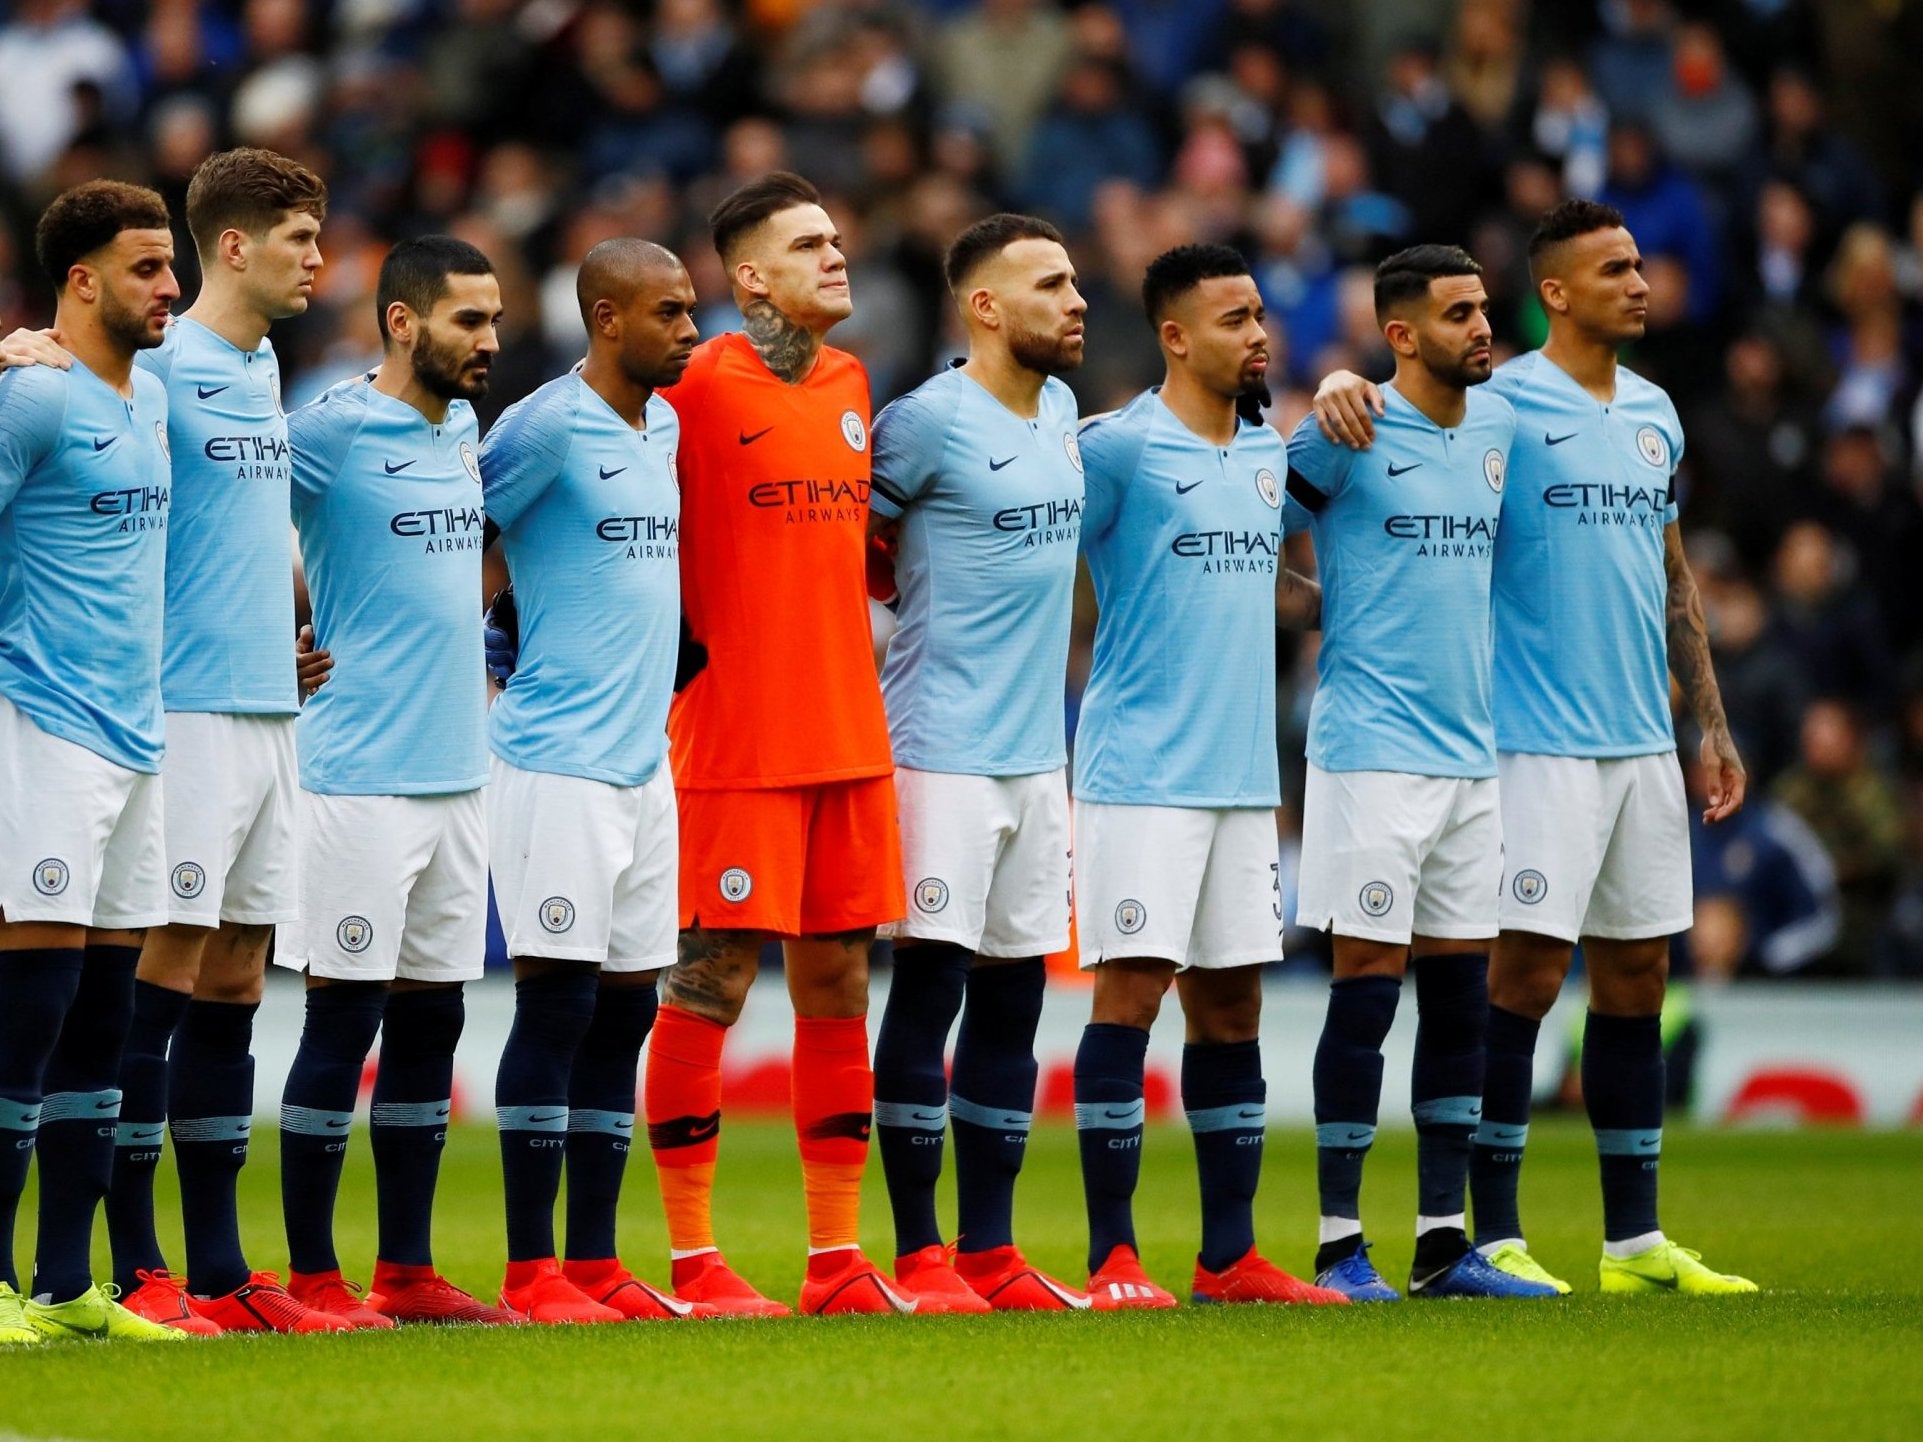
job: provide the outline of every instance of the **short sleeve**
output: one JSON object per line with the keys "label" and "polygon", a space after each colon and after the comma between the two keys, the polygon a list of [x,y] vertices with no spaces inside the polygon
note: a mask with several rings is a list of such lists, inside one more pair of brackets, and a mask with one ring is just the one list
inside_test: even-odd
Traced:
{"label": "short sleeve", "polygon": [[1287,441],[1288,474],[1286,488],[1291,504],[1307,515],[1314,515],[1346,489],[1356,452],[1323,436],[1312,413],[1302,419]]}
{"label": "short sleeve", "polygon": [[1665,428],[1669,436],[1671,452],[1670,472],[1664,517],[1665,526],[1675,523],[1679,517],[1676,475],[1681,466],[1685,449],[1685,436],[1678,414],[1671,399],[1665,394],[1663,398],[1663,408],[1665,416]]}
{"label": "short sleeve", "polygon": [[340,466],[365,414],[364,398],[350,395],[350,389],[367,383],[358,378],[332,387],[312,402],[288,415],[288,427],[292,466],[292,498],[295,511],[300,512],[305,504],[318,498]]}
{"label": "short sleeve", "polygon": [[49,368],[31,366],[0,372],[0,510],[9,505],[32,469],[53,452],[58,443],[65,416],[68,392],[67,373]]}
{"label": "short sleeve", "polygon": [[173,365],[179,351],[180,333],[177,322],[170,322],[160,346],[137,350],[134,355],[134,366],[152,375],[164,385],[170,382]]}
{"label": "short sleeve", "polygon": [[952,408],[933,404],[919,392],[892,401],[875,421],[873,432],[871,509],[889,519],[897,518],[924,493],[939,472],[947,440],[948,421],[952,418]]}
{"label": "short sleeve", "polygon": [[571,403],[568,390],[558,389],[536,393],[508,408],[483,439],[479,452],[486,518],[504,531],[513,526],[560,475],[571,445],[576,407]]}
{"label": "short sleeve", "polygon": [[1085,537],[1104,535],[1114,524],[1129,483],[1139,466],[1146,442],[1145,426],[1133,422],[1125,411],[1096,417],[1083,424],[1077,442],[1083,458],[1085,495],[1082,532]]}

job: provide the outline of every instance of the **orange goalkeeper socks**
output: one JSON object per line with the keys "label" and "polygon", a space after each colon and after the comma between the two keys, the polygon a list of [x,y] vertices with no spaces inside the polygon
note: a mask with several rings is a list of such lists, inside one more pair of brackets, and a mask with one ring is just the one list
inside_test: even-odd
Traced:
{"label": "orange goalkeeper socks", "polygon": [[866,1018],[796,1018],[791,1092],[803,1172],[810,1244],[812,1250],[857,1246],[861,1182],[867,1155],[873,1103],[873,1075],[869,1059]]}
{"label": "orange goalkeeper socks", "polygon": [[651,1037],[646,1071],[645,1104],[649,1141],[656,1163],[671,1247],[678,1255],[714,1247],[711,1204],[721,1118],[721,1051],[728,1028],[670,1004],[661,1006]]}

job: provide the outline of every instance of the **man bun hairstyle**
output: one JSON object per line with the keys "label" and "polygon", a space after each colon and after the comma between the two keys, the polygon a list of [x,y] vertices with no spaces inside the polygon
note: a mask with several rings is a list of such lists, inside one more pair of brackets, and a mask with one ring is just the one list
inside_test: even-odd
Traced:
{"label": "man bun hairstyle", "polygon": [[774,171],[766,174],[738,189],[719,203],[708,217],[714,247],[724,262],[730,261],[740,239],[774,215],[797,206],[820,204],[820,194],[814,185],[802,176],[789,171]]}
{"label": "man bun hairstyle", "polygon": [[977,268],[1020,240],[1033,239],[1064,243],[1060,231],[1047,221],[1030,215],[1002,212],[974,223],[957,236],[948,248],[944,261],[944,275],[950,290],[958,293]]}
{"label": "man bun hairstyle", "polygon": [[1426,298],[1432,280],[1462,276],[1480,276],[1483,272],[1479,263],[1458,245],[1422,244],[1392,254],[1380,263],[1374,276],[1374,305],[1378,323],[1385,323],[1396,308],[1411,301]]}
{"label": "man bun hairstyle", "polygon": [[35,256],[57,293],[64,292],[71,267],[111,243],[121,231],[132,229],[170,231],[170,219],[164,199],[150,188],[105,179],[88,182],[59,194],[40,217],[35,230]]}
{"label": "man bun hairstyle", "polygon": [[1231,247],[1220,244],[1186,244],[1166,251],[1149,263],[1142,284],[1143,306],[1150,322],[1158,327],[1173,303],[1206,280],[1251,275],[1250,266],[1242,254]]}
{"label": "man bun hairstyle", "polygon": [[186,198],[186,220],[200,256],[211,257],[221,233],[234,228],[254,237],[262,236],[292,213],[310,214],[318,223],[326,218],[327,190],[321,178],[301,163],[264,148],[240,148],[212,154],[197,167],[190,181]]}
{"label": "man bun hairstyle", "polygon": [[492,275],[495,269],[484,253],[471,244],[448,235],[429,235],[401,241],[388,253],[378,274],[376,302],[380,331],[384,341],[390,339],[387,320],[387,309],[397,300],[419,315],[426,316],[448,292],[449,275]]}

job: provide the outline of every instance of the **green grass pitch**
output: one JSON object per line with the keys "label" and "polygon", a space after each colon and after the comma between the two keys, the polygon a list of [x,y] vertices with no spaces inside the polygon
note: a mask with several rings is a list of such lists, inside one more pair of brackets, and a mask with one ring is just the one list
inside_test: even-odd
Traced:
{"label": "green grass pitch", "polygon": [[[1716,1133],[1672,1128],[1664,1150],[1664,1219],[1674,1236],[1769,1289],[1758,1299],[1603,1299],[1594,1292],[1600,1214],[1588,1130],[1565,1118],[1533,1130],[1523,1203],[1536,1255],[1577,1284],[1577,1295],[1551,1304],[1418,1303],[1344,1310],[1186,1308],[1156,1315],[646,1324],[605,1328],[430,1331],[309,1339],[233,1338],[179,1347],[72,1345],[0,1353],[0,1438],[197,1439],[730,1437],[944,1439],[1104,1438],[1605,1439],[1905,1439],[1923,1436],[1922,1134]],[[785,1125],[736,1122],[724,1134],[717,1229],[733,1263],[768,1292],[794,1299],[803,1249],[798,1163]],[[441,1269],[479,1294],[498,1287],[503,1256],[498,1163],[492,1130],[465,1126],[450,1136],[436,1234]],[[1084,1234],[1074,1136],[1065,1126],[1037,1130],[1018,1202],[1018,1233],[1037,1264],[1079,1282]],[[1149,1133],[1137,1221],[1150,1274],[1184,1293],[1198,1226],[1191,1151],[1180,1126]],[[1272,1132],[1257,1220],[1266,1251],[1291,1270],[1306,1270],[1313,1239],[1313,1141],[1306,1131]],[[1412,1134],[1384,1133],[1364,1198],[1385,1276],[1406,1276],[1414,1195]],[[244,1220],[255,1265],[281,1265],[274,1136],[262,1132],[243,1185]],[[665,1240],[647,1158],[637,1153],[623,1213],[623,1251],[642,1274],[665,1281]],[[356,1136],[340,1211],[342,1254],[364,1279],[373,1249],[371,1165],[364,1136]],[[871,1166],[864,1234],[872,1256],[888,1256],[890,1232],[878,1166]],[[180,1258],[171,1170],[162,1170],[163,1235]]]}

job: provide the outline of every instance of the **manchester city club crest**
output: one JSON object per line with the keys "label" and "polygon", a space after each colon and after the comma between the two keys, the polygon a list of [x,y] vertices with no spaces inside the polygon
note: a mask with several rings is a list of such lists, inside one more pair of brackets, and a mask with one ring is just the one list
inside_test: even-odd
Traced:
{"label": "manchester city club crest", "polygon": [[1492,490],[1499,494],[1503,491],[1505,480],[1505,457],[1499,449],[1491,449],[1485,453],[1483,464],[1485,479]]}
{"label": "manchester city club crest", "polygon": [[1269,507],[1279,509],[1280,501],[1280,490],[1275,472],[1268,468],[1262,468],[1255,474],[1255,484],[1259,494]]}
{"label": "manchester city club crest", "polygon": [[926,913],[938,913],[944,909],[948,902],[950,893],[947,884],[938,878],[927,878],[917,883],[914,892],[917,908]]}
{"label": "manchester city club crest", "polygon": [[191,899],[201,894],[204,889],[206,879],[204,870],[199,864],[188,861],[180,863],[173,869],[171,883],[174,893],[184,899]]}
{"label": "manchester city club crest", "polygon": [[1513,879],[1511,889],[1516,901],[1526,905],[1535,905],[1542,901],[1548,892],[1546,879],[1541,872],[1533,869],[1525,869],[1517,873]]}
{"label": "manchester city club crest", "polygon": [[840,422],[841,431],[848,445],[858,453],[867,450],[868,442],[866,426],[859,415],[854,410],[847,410],[842,416]]}
{"label": "manchester city club crest", "polygon": [[365,951],[371,942],[373,934],[371,924],[367,919],[356,915],[351,915],[342,919],[337,927],[337,943],[343,951],[356,954]]}
{"label": "manchester city club crest", "polygon": [[1065,432],[1063,436],[1063,443],[1066,456],[1078,473],[1083,472],[1083,462],[1077,437],[1074,432]]}
{"label": "manchester city club crest", "polygon": [[732,903],[738,903],[746,899],[752,892],[753,882],[749,873],[742,868],[733,867],[724,871],[719,878],[719,890],[725,900]]}
{"label": "manchester city club crest", "polygon": [[1383,881],[1371,881],[1363,886],[1358,896],[1358,904],[1363,912],[1372,917],[1380,917],[1386,914],[1393,904],[1393,891],[1389,884]]}
{"label": "manchester city club crest", "polygon": [[171,460],[171,451],[165,423],[157,420],[154,426],[157,442],[164,457]]}
{"label": "manchester city club crest", "polygon": [[1114,915],[1115,925],[1120,932],[1127,935],[1138,933],[1144,926],[1146,919],[1146,906],[1137,899],[1125,899],[1117,905]]}
{"label": "manchester city club crest", "polygon": [[1656,427],[1645,425],[1638,430],[1636,440],[1639,453],[1648,464],[1658,468],[1666,467],[1669,457],[1669,447],[1666,439]]}
{"label": "manchester city club crest", "polygon": [[555,934],[564,933],[573,926],[575,918],[575,909],[572,903],[564,897],[555,896],[542,901],[539,912],[541,924],[546,931]]}
{"label": "manchester city club crest", "polygon": [[462,465],[476,484],[481,484],[482,477],[476,453],[471,444],[465,440],[459,443],[459,454]]}
{"label": "manchester city club crest", "polygon": [[37,892],[46,896],[56,896],[66,891],[70,878],[70,872],[66,863],[58,858],[46,858],[37,863],[33,872],[33,884]]}

